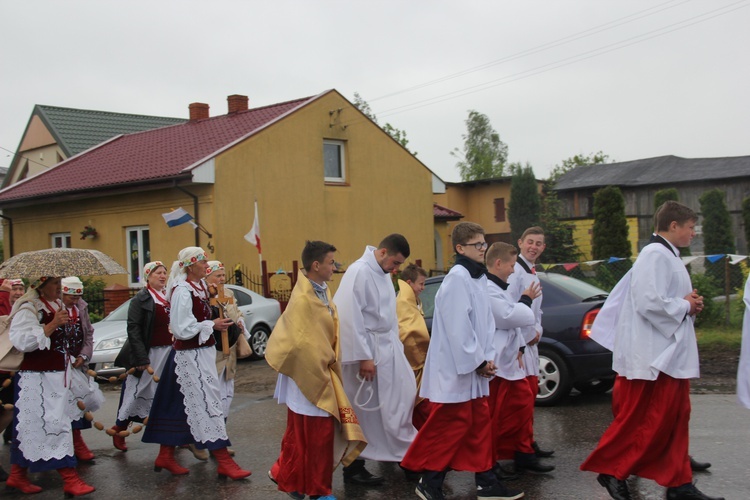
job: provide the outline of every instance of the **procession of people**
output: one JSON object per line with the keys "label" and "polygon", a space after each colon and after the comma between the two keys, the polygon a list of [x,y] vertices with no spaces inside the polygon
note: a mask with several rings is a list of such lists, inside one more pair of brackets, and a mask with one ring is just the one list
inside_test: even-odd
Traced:
{"label": "procession of people", "polygon": [[[523,472],[549,474],[555,467],[541,460],[554,454],[538,446],[532,432],[543,293],[534,267],[545,247],[543,229],[530,227],[515,246],[504,243],[487,244],[482,226],[460,221],[451,233],[456,260],[436,295],[431,334],[427,330],[420,300],[427,272],[415,264],[406,265],[394,287],[394,278],[410,256],[409,242],[402,234],[389,234],[348,267],[333,295],[328,285],[334,275],[336,246],[322,241],[307,241],[301,253],[302,267],[288,303],[268,342],[266,360],[278,374],[274,398],[287,407],[287,421],[276,462],[268,465],[267,478],[291,498],[333,500],[333,471],[341,465],[344,483],[375,489],[388,480],[367,469],[365,460],[397,463],[421,500],[444,500],[443,484],[449,471],[473,472],[478,499],[515,500],[525,493],[506,484]],[[199,247],[186,247],[169,267],[161,261],[147,262],[142,271],[143,287],[129,303],[126,341],[115,364],[127,369],[113,426],[107,430],[117,451],[128,452],[127,440],[142,432],[141,442],[158,444],[153,469],[181,477],[191,472],[174,457],[177,447],[189,448],[198,460],[216,459],[218,477],[241,481],[252,474],[235,462],[227,429],[238,359],[249,354],[247,327],[227,288],[225,267]],[[694,488],[687,449],[690,406],[687,380],[698,376],[693,318],[704,306],[674,250],[690,241],[697,216],[686,206],[669,202],[657,213],[657,235],[613,293],[616,297],[596,322],[597,341],[612,349],[618,376],[613,393],[614,421],[581,469],[598,472],[597,480],[615,500],[631,498],[625,480],[630,474],[653,479],[667,488],[668,500],[717,500]],[[104,399],[89,365],[93,331],[79,276],[35,276],[26,292],[23,279],[4,280],[9,304],[0,293],[0,310],[5,306],[12,346],[17,365],[13,371],[0,364],[0,400],[13,401],[12,410],[0,405],[0,431],[11,428],[10,473],[0,470],[7,487],[29,494],[41,492],[28,473],[58,470],[66,497],[87,495],[96,489],[77,475],[77,464],[95,458],[83,439]],[[747,383],[747,338],[738,383]],[[737,387],[741,402],[750,407],[750,387]]]}

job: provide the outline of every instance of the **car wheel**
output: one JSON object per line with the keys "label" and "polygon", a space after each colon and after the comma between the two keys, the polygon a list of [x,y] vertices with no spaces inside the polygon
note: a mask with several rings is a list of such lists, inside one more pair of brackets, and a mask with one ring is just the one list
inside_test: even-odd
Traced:
{"label": "car wheel", "polygon": [[581,383],[574,384],[574,387],[583,394],[603,394],[610,390],[614,385],[614,377],[609,379],[598,379],[585,382]]}
{"label": "car wheel", "polygon": [[539,374],[538,378],[539,390],[536,400],[536,406],[553,406],[557,404],[567,397],[571,388],[571,382],[568,368],[562,357],[552,350],[540,350],[539,355]]}
{"label": "car wheel", "polygon": [[266,326],[262,325],[256,325],[250,333],[249,343],[251,348],[252,353],[250,359],[256,360],[265,358],[265,354],[270,332]]}

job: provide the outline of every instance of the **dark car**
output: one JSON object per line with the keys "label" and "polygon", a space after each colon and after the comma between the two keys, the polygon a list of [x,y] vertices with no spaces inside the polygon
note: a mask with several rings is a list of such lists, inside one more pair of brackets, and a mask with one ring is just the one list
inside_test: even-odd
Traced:
{"label": "dark car", "polygon": [[[539,344],[539,392],[536,402],[537,406],[552,406],[565,399],[573,388],[585,393],[605,392],[613,386],[615,374],[612,370],[612,353],[589,338],[591,325],[608,295],[605,291],[577,279],[554,273],[537,273],[543,289],[542,316],[543,335]],[[435,297],[444,276],[428,278],[425,284],[425,289],[420,296],[428,328],[431,329]]]}

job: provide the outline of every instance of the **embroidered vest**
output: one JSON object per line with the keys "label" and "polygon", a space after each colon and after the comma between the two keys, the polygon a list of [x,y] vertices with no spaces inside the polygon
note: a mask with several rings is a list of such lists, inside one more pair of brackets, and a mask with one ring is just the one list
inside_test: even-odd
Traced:
{"label": "embroidered vest", "polygon": [[[213,319],[211,310],[207,300],[204,300],[192,293],[191,292],[192,304],[192,312],[197,321],[200,322]],[[213,335],[209,337],[205,344],[199,344],[199,339],[200,335],[195,335],[193,338],[186,340],[175,339],[173,346],[175,350],[197,349],[198,348],[214,346],[215,342]]]}
{"label": "embroidered vest", "polygon": [[[38,349],[34,351],[25,353],[19,370],[38,371],[62,371],[66,369],[66,359],[67,353],[66,338],[64,325],[56,329],[50,337],[50,345],[49,349]],[[50,313],[43,309],[41,310],[42,315],[41,324],[46,325],[50,323],[54,317],[54,313]]]}

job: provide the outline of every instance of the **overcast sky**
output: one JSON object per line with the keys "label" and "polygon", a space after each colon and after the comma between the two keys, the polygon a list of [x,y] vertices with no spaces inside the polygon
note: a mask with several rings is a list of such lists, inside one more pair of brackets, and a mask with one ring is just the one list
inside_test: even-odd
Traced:
{"label": "overcast sky", "polygon": [[460,1],[426,0],[390,1],[267,0],[155,1],[7,0],[0,2],[0,51],[3,63],[0,98],[0,166],[7,167],[16,148],[35,104],[187,118],[189,102],[209,102],[212,116],[226,113],[226,97],[231,94],[249,95],[251,108],[311,95],[334,88],[351,100],[355,91],[368,101],[379,120],[404,130],[417,157],[446,181],[460,181],[451,149],[462,148],[468,110],[484,112],[509,149],[509,161],[529,162],[540,179],[564,158],[601,150],[619,162],[668,154],[691,158],[750,155],[750,64],[750,0],[636,0]]}

